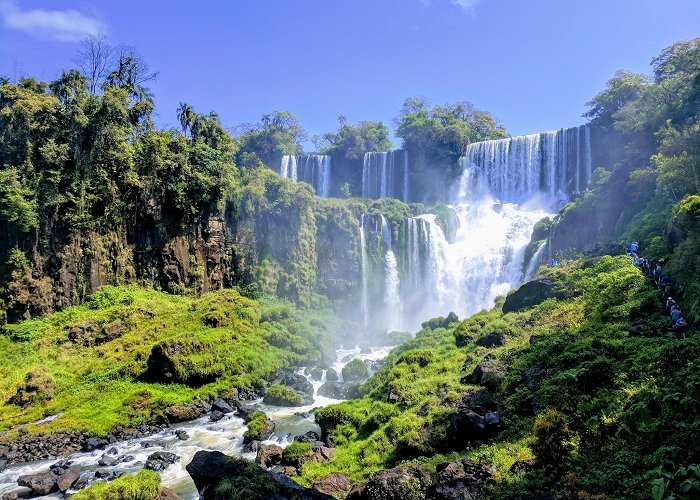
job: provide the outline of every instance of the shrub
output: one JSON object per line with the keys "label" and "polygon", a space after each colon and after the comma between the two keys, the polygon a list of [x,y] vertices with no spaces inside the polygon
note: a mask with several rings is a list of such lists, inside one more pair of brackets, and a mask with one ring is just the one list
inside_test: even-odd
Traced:
{"label": "shrub", "polygon": [[160,493],[160,476],[156,473],[145,469],[134,475],[124,475],[108,483],[99,481],[94,483],[89,487],[71,497],[76,500],[110,500],[114,499],[125,500],[154,500],[158,498]]}
{"label": "shrub", "polygon": [[359,359],[354,359],[343,367],[342,372],[344,382],[353,381],[360,381],[366,379],[369,375],[369,371],[365,362]]}
{"label": "shrub", "polygon": [[297,441],[294,441],[284,449],[283,456],[283,460],[287,463],[298,466],[300,460],[305,457],[313,455],[313,451],[310,443],[305,443]]}
{"label": "shrub", "polygon": [[248,428],[243,436],[246,443],[256,440],[262,440],[266,439],[274,428],[265,413],[261,411],[256,411],[251,417],[251,419],[248,423]]}
{"label": "shrub", "polygon": [[531,447],[535,456],[536,464],[546,472],[550,476],[562,470],[565,465],[571,450],[570,441],[572,437],[572,433],[568,426],[568,421],[566,415],[553,409],[549,409],[539,416],[537,418],[533,426],[534,437],[534,441]]}
{"label": "shrub", "polygon": [[48,370],[45,366],[40,366],[26,374],[24,380],[19,386],[15,395],[10,398],[9,403],[24,407],[44,403],[52,399],[55,393],[55,383]]}
{"label": "shrub", "polygon": [[264,402],[271,405],[282,406],[299,406],[303,404],[303,399],[301,395],[295,391],[285,386],[276,384],[270,386],[265,395]]}

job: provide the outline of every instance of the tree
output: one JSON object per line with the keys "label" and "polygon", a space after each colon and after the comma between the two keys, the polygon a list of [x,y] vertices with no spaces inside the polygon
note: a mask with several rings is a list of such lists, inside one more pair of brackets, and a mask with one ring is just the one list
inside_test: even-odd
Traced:
{"label": "tree", "polygon": [[386,151],[394,148],[389,136],[389,129],[383,122],[375,121],[362,121],[355,125],[348,124],[345,115],[339,115],[339,130],[335,133],[325,133],[322,140],[327,144],[324,148],[318,148],[327,154],[338,154],[350,159],[361,159],[366,152],[377,151]]}
{"label": "tree", "polygon": [[189,104],[180,101],[180,105],[177,111],[177,116],[182,128],[183,133],[187,134],[189,132],[196,117],[194,110]]}
{"label": "tree", "polygon": [[95,93],[109,73],[115,61],[117,54],[116,49],[112,46],[104,35],[90,35],[81,41],[81,47],[75,57],[74,61],[83,74],[88,78],[88,88],[91,93]]}
{"label": "tree", "polygon": [[590,119],[591,123],[608,130],[613,129],[615,122],[615,115],[626,106],[641,99],[645,94],[651,82],[649,78],[645,75],[623,70],[619,70],[614,77],[607,82],[607,89],[599,93],[585,104],[590,108],[583,116]]}

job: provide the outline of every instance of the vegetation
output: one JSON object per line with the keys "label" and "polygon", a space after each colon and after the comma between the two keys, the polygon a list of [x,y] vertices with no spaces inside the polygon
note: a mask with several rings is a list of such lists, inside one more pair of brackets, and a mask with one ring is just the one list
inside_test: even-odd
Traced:
{"label": "vegetation", "polygon": [[144,469],[134,475],[127,474],[109,482],[99,481],[94,483],[89,487],[76,493],[72,498],[79,500],[108,500],[112,499],[127,500],[156,500],[160,494],[160,477],[157,473]]}
{"label": "vegetation", "polygon": [[[248,299],[232,289],[211,293],[199,299],[175,296],[131,286],[107,288],[93,295],[85,305],[70,308],[45,318],[6,326],[0,335],[0,350],[5,361],[0,369],[0,419],[5,430],[23,423],[32,434],[60,430],[83,430],[104,436],[114,424],[133,425],[143,422],[155,423],[165,421],[168,408],[200,399],[207,399],[233,389],[261,391],[267,381],[281,368],[321,359],[321,350],[330,342],[331,314],[304,312],[270,298]],[[32,423],[48,415],[60,415],[53,421],[38,425]]]}
{"label": "vegetation", "polygon": [[248,428],[244,434],[244,442],[250,442],[256,440],[261,440],[265,439],[264,432],[268,424],[268,416],[262,411],[257,411],[251,416],[251,420],[248,423]]}
{"label": "vegetation", "polygon": [[303,404],[303,399],[301,395],[292,389],[282,385],[274,384],[269,387],[265,395],[264,402],[275,405],[282,406],[298,406]]}

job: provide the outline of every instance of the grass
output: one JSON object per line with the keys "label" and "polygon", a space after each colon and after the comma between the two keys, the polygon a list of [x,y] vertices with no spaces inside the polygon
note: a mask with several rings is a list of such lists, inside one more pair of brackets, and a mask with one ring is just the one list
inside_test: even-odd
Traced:
{"label": "grass", "polygon": [[[89,302],[40,319],[6,326],[0,335],[0,351],[4,361],[0,369],[0,428],[10,429],[22,424],[33,433],[76,429],[104,436],[115,423],[126,425],[161,421],[165,410],[173,405],[190,402],[196,398],[209,398],[232,389],[260,389],[278,369],[321,358],[321,350],[327,348],[333,319],[328,313],[308,313],[267,297],[256,302],[243,296],[233,289],[215,292],[198,299],[179,296],[129,286],[125,287],[107,287],[93,296]],[[41,374],[38,380],[53,381],[52,391],[41,393],[31,405],[10,404],[18,398],[18,390],[26,386],[28,374]],[[83,341],[87,335],[98,339],[104,327],[118,321],[121,326],[118,337],[102,342]],[[154,347],[167,353],[166,365],[149,363]],[[39,425],[28,425],[46,416],[60,414],[55,420]],[[80,333],[80,341],[71,340],[71,331]]]}
{"label": "grass", "polygon": [[76,493],[72,498],[76,500],[154,500],[158,498],[160,493],[160,477],[157,473],[143,469],[135,475],[128,474],[120,477],[110,482],[98,481],[94,483],[89,487]]}

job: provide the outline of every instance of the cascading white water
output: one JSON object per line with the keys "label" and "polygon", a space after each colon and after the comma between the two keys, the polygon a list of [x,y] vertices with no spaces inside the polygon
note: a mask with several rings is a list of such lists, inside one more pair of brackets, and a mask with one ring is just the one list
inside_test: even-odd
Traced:
{"label": "cascading white water", "polygon": [[470,144],[462,161],[462,167],[473,171],[472,181],[482,186],[478,190],[487,190],[499,201],[521,203],[527,201],[537,194],[545,194],[550,198],[568,200],[569,196],[580,192],[589,183],[591,172],[590,127],[586,125],[577,127],[555,131]]}
{"label": "cascading white water", "polygon": [[382,214],[381,221],[381,232],[382,238],[387,248],[385,256],[384,302],[387,310],[387,327],[390,331],[401,329],[401,310],[400,283],[397,260],[392,248],[391,228],[386,218]]}
{"label": "cascading white water", "polygon": [[408,201],[408,153],[404,149],[386,152],[369,152],[364,154],[362,177],[362,197],[367,198],[393,198],[402,199],[404,203]]}
{"label": "cascading white water", "polygon": [[366,327],[369,325],[369,289],[367,272],[368,262],[365,231],[365,214],[362,214],[360,221],[360,251],[361,273],[361,309],[363,322],[363,326]]}
{"label": "cascading white water", "polygon": [[528,280],[532,278],[537,270],[542,261],[542,258],[544,253],[545,247],[548,247],[547,242],[543,242],[538,248],[536,252],[532,256],[529,261],[527,269],[525,273],[524,280]]}
{"label": "cascading white water", "polygon": [[329,155],[307,154],[302,155],[284,155],[281,161],[280,172],[280,176],[300,182],[306,182],[313,186],[318,196],[324,198],[328,198],[330,194],[331,172],[331,159]]}

